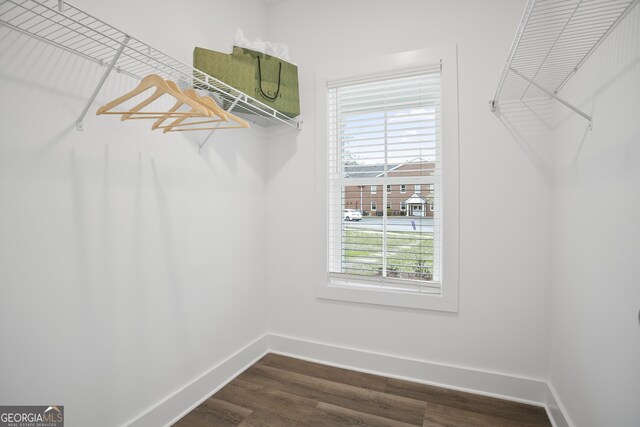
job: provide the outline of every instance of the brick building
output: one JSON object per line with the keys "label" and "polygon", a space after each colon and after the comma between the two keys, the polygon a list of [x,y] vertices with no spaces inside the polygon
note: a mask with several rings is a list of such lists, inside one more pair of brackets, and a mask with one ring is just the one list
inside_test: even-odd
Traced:
{"label": "brick building", "polygon": [[[384,191],[386,191],[387,197],[386,209],[389,216],[420,216],[433,217],[433,191],[432,184],[402,184],[400,185],[386,185],[386,189],[378,185],[371,185],[349,186],[345,187],[344,202],[344,208],[359,210],[364,214],[377,215],[383,215],[384,203]],[[414,161],[390,166],[387,177],[416,176],[429,176],[434,174],[435,166],[434,162],[419,161]],[[375,178],[383,176],[383,165],[346,165],[345,172],[347,177],[356,178]]]}

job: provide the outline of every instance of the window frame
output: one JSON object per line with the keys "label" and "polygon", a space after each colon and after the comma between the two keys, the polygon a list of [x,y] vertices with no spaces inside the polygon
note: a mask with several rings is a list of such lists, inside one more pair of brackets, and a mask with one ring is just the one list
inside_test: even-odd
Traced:
{"label": "window frame", "polygon": [[[334,300],[399,307],[454,312],[458,311],[459,265],[459,163],[457,61],[457,49],[455,45],[399,53],[391,55],[348,60],[318,68],[316,75],[316,205],[315,213],[316,229],[314,245],[317,253],[315,269],[316,283],[316,297],[325,300]],[[432,65],[440,62],[442,66],[441,82],[442,136],[442,214],[441,225],[442,243],[441,284],[439,293],[427,288],[423,290],[381,287],[366,278],[338,279],[330,276],[328,268],[328,179],[327,154],[328,146],[327,129],[328,111],[327,86],[329,82],[353,79],[369,75],[391,74]]]}

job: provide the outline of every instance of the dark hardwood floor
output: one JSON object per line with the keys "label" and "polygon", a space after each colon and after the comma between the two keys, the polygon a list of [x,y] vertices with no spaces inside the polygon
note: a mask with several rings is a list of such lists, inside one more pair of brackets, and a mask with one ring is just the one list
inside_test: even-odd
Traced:
{"label": "dark hardwood floor", "polygon": [[383,426],[551,426],[544,408],[436,387],[336,368],[273,354],[268,354],[175,424],[180,427],[225,426],[290,426],[313,425],[336,426],[344,425]]}

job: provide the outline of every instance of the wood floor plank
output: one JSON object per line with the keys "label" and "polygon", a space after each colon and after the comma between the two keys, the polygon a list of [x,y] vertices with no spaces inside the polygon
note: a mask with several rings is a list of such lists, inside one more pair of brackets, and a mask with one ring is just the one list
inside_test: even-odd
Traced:
{"label": "wood floor plank", "polygon": [[361,425],[386,427],[399,426],[407,427],[411,425],[355,411],[317,402],[313,400],[299,397],[281,390],[277,390],[267,387],[261,387],[257,389],[251,384],[243,380],[237,379],[234,387],[229,387],[223,398],[228,399],[247,399],[246,392],[250,391],[254,397],[250,405],[256,410],[239,425],[245,426],[268,425],[305,425],[322,426]]}
{"label": "wood floor plank", "polygon": [[264,365],[302,374],[313,377],[363,388],[378,391],[384,391],[386,384],[387,378],[380,376],[358,372],[351,370],[339,368],[270,353],[259,360],[258,364]]}
{"label": "wood floor plank", "polygon": [[[288,411],[294,419],[303,419],[310,410],[315,408],[318,402],[314,400],[302,397],[289,393],[285,390],[280,390],[255,384],[238,377],[217,393],[214,395],[219,399],[254,410]],[[299,413],[300,415],[294,416]]]}
{"label": "wood floor plank", "polygon": [[267,387],[288,392],[295,395],[361,412],[372,414],[415,425],[422,425],[424,413],[424,403],[416,400],[334,382],[262,365],[253,365],[237,378]]}
{"label": "wood floor plank", "polygon": [[430,403],[438,404],[482,414],[494,416],[515,422],[521,422],[534,423],[531,425],[551,426],[544,409],[540,407],[463,392],[390,378],[384,392],[396,395],[424,401]]}
{"label": "wood floor plank", "polygon": [[[325,423],[320,423],[324,425],[347,425],[351,426],[358,425],[373,427],[410,427],[414,424],[409,424],[383,417],[375,415],[363,413],[342,407],[324,403],[319,403],[317,408],[325,414],[322,420],[329,422]],[[311,419],[312,425],[318,425],[315,419]]]}
{"label": "wood floor plank", "polygon": [[193,410],[174,425],[180,427],[204,427],[215,426],[226,427],[237,426],[253,412],[243,407],[211,397]]}
{"label": "wood floor plank", "polygon": [[295,420],[286,416],[284,414],[276,413],[272,411],[262,410],[256,410],[237,427],[272,427],[276,426],[281,427],[291,427],[309,425],[299,420]]}
{"label": "wood floor plank", "polygon": [[474,412],[439,404],[426,403],[425,418],[423,427],[530,427],[536,425],[529,422],[516,421],[490,415]]}
{"label": "wood floor plank", "polygon": [[238,377],[220,389],[217,393],[215,393],[213,397],[245,408],[251,410],[253,410],[257,408],[253,401],[252,397],[256,395],[260,395],[264,387],[257,384],[242,382]]}
{"label": "wood floor plank", "polygon": [[259,426],[342,426],[405,427],[410,425],[428,427],[458,426],[524,427],[551,426],[544,408],[431,386],[351,371],[277,355],[269,354],[252,366],[177,423],[179,427],[228,426],[254,427]]}
{"label": "wood floor plank", "polygon": [[302,422],[307,418],[308,414],[316,408],[318,402],[313,400],[291,394],[285,391],[257,385],[239,378],[235,378],[229,385],[218,392],[215,396],[220,399],[237,405],[241,405],[250,408],[251,410],[276,414],[285,414],[288,418]]}

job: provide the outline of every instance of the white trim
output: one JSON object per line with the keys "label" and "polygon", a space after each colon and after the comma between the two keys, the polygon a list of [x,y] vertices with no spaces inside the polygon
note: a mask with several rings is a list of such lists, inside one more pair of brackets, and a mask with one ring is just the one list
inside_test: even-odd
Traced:
{"label": "white trim", "polygon": [[546,404],[546,408],[549,419],[554,427],[573,427],[576,425],[571,420],[566,409],[559,398],[556,390],[551,381],[548,381],[549,395]]}
{"label": "white trim", "polygon": [[544,381],[461,367],[373,352],[279,335],[271,334],[270,345],[271,352],[347,369],[462,391],[540,406],[544,406],[547,396],[547,385]]}
{"label": "white trim", "polygon": [[142,427],[171,426],[196,407],[269,352],[269,334],[265,334],[245,347],[233,354],[223,361],[173,393],[125,425],[134,427]]}
{"label": "white trim", "polygon": [[492,397],[544,407],[551,422],[554,427],[573,427],[552,385],[542,380],[517,376],[465,367],[450,365],[351,348],[275,334],[265,334],[188,384],[178,390],[127,424],[135,427],[170,426],[196,407],[269,352],[361,372],[379,375]]}

